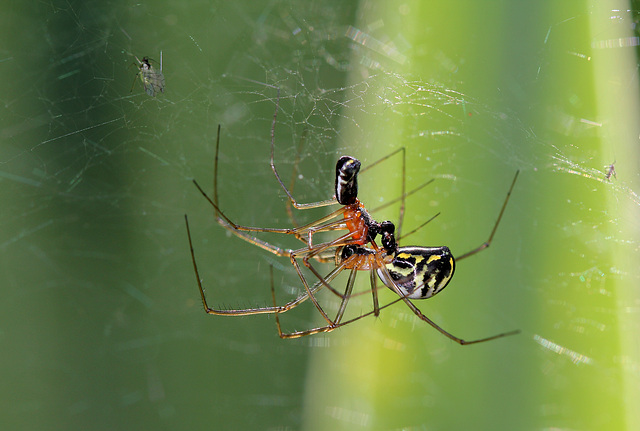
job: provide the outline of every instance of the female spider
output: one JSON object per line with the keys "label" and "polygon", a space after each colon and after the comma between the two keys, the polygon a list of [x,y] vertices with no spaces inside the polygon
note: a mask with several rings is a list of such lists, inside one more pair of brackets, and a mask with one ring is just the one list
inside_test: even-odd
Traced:
{"label": "female spider", "polygon": [[135,84],[135,80],[139,76],[144,89],[148,95],[155,97],[158,92],[164,92],[165,80],[162,70],[162,51],[160,54],[160,70],[155,69],[151,64],[149,58],[145,56],[141,62],[137,57],[135,57],[139,64],[138,66],[139,70],[134,79],[130,92],[132,91]]}
{"label": "female spider", "polygon": [[[398,246],[394,234],[394,225],[389,222],[382,222],[380,231],[382,247],[378,247],[375,241],[371,241],[372,248],[356,245],[341,246],[336,249],[335,258],[336,269],[329,274],[331,279],[336,278],[334,272],[339,272],[345,269],[351,270],[345,291],[336,316],[332,324],[303,331],[297,331],[290,333],[283,333],[279,321],[279,311],[275,312],[277,328],[281,338],[296,338],[323,332],[328,332],[372,314],[377,315],[380,310],[400,301],[404,302],[417,317],[429,324],[445,336],[462,345],[479,343],[519,333],[518,330],[502,333],[479,339],[467,341],[446,331],[422,313],[410,300],[430,298],[444,289],[452,278],[455,267],[454,258],[448,247]],[[371,289],[374,299],[374,309],[347,321],[341,322],[348,301],[352,294],[352,290],[357,271],[369,270]],[[476,248],[458,257],[458,261],[473,255],[489,247],[504,212],[518,175],[517,171],[488,240]],[[384,285],[397,294],[400,298],[378,308],[376,276],[382,281]],[[272,281],[271,289],[275,307],[275,292]]]}

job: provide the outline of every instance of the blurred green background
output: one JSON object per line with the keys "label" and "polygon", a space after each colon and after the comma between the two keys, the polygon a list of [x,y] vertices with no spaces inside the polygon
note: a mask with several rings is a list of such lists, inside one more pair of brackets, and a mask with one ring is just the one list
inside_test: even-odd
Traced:
{"label": "blurred green background", "polygon": [[[640,172],[638,111],[638,4],[620,1],[520,2],[429,1],[389,2],[54,2],[2,5],[0,191],[1,370],[0,419],[4,429],[259,429],[272,430],[591,429],[636,430],[640,425],[636,404],[639,398]],[[402,146],[407,149],[407,189],[434,178],[434,183],[408,198],[403,230],[408,232],[440,211],[440,216],[401,244],[448,245],[459,256],[487,239],[515,171],[521,174],[491,249],[460,263],[450,287],[432,300],[416,303],[424,313],[453,334],[469,340],[519,328],[520,335],[474,346],[459,346],[416,319],[402,303],[332,333],[295,340],[279,340],[272,317],[212,318],[202,311],[182,217],[188,213],[203,281],[213,305],[239,308],[271,303],[268,265],[274,266],[276,293],[282,303],[299,293],[300,281],[289,263],[228,235],[213,219],[213,210],[190,182],[194,177],[210,191],[216,127],[221,123],[220,202],[229,217],[246,226],[289,227],[284,198],[269,168],[269,137],[276,100],[275,85],[281,92],[276,135],[276,162],[284,178],[291,178],[298,145],[302,147],[294,194],[303,203],[331,196],[335,161],[342,153],[358,157],[365,165]],[[361,176],[361,199],[371,208],[400,196],[401,164],[397,156]],[[154,99],[135,80],[134,56],[159,60],[161,51],[167,91]],[[301,306],[281,317],[285,330],[305,329],[322,324],[312,307]],[[350,316],[370,309],[369,295],[352,300]],[[290,238],[267,235],[260,237],[284,247],[297,246]],[[373,214],[379,219],[398,219],[398,205]],[[299,222],[315,220],[322,212],[295,214]],[[613,163],[617,176],[604,177]]]}

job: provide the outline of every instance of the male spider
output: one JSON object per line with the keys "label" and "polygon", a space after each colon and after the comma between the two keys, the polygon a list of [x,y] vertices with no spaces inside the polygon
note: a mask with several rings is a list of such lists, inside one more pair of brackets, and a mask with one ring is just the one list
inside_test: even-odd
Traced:
{"label": "male spider", "polygon": [[[311,263],[310,258],[322,262],[327,262],[334,259],[336,248],[349,245],[364,245],[375,240],[376,236],[389,226],[390,222],[379,223],[372,218],[357,197],[357,176],[360,170],[360,162],[351,156],[342,156],[338,161],[336,167],[335,194],[333,198],[319,202],[303,204],[297,203],[281,180],[275,166],[273,159],[273,141],[272,141],[271,164],[272,170],[278,182],[288,196],[292,205],[298,209],[306,209],[338,204],[343,206],[310,224],[295,228],[265,228],[241,226],[231,221],[219,208],[217,188],[217,180],[220,127],[218,127],[214,168],[214,194],[212,200],[194,179],[193,183],[215,209],[217,222],[230,232],[244,240],[278,256],[289,257],[305,288],[306,294],[283,306],[265,307],[237,310],[216,310],[207,306],[195,259],[187,217],[185,218],[194,266],[205,309],[209,314],[226,315],[240,315],[285,312],[309,298],[330,326],[335,322],[330,319],[313,294],[323,286],[340,297],[344,297],[329,284],[342,270],[336,271],[334,275],[323,277]],[[248,234],[247,232],[267,232],[293,235],[307,245],[297,250],[280,248]],[[335,230],[347,230],[348,232],[330,241],[314,244],[313,235],[320,232],[326,232]],[[303,264],[320,280],[315,285],[310,286],[299,265],[298,259],[302,259]],[[430,183],[430,181],[410,192],[414,192]]]}
{"label": "male spider", "polygon": [[[187,216],[185,220],[193,265],[204,308],[208,314],[237,316],[259,314],[275,314],[277,328],[280,338],[296,338],[323,332],[328,332],[372,314],[378,315],[380,310],[402,300],[417,317],[431,325],[442,334],[462,345],[478,343],[518,333],[517,330],[469,341],[455,336],[446,331],[422,313],[410,300],[429,298],[442,290],[451,279],[454,269],[454,259],[447,247],[398,247],[395,236],[395,225],[388,221],[379,223],[371,217],[357,197],[357,176],[360,170],[360,162],[351,156],[342,156],[336,164],[335,196],[329,200],[299,205],[281,179],[274,165],[275,129],[279,98],[279,89],[271,130],[271,154],[270,165],[276,179],[295,209],[317,208],[340,203],[341,208],[316,221],[300,227],[290,228],[266,228],[242,226],[233,222],[222,212],[218,203],[217,180],[220,125],[218,129],[214,170],[214,192],[212,200],[194,179],[194,184],[215,210],[217,222],[225,229],[244,240],[278,256],[289,257],[306,291],[301,296],[279,307],[276,302],[273,278],[271,284],[274,306],[242,309],[215,309],[208,306],[196,262]],[[326,325],[303,331],[283,333],[278,315],[295,307],[310,298],[314,305],[326,321]],[[370,271],[370,280],[373,299],[373,310],[346,321],[342,320],[358,271]],[[297,250],[280,248],[249,234],[248,232],[269,232],[293,235],[307,245]],[[331,320],[315,297],[315,293],[325,287],[342,300],[335,318]],[[504,212],[518,175],[516,172],[489,239],[478,247],[460,256],[458,260],[471,256],[489,247]],[[377,276],[389,288],[397,294],[399,298],[381,307],[378,303],[377,288]],[[313,244],[313,234],[334,230],[348,230],[344,234],[330,241]],[[329,284],[346,268],[351,271],[343,294],[339,292]],[[311,263],[311,258],[321,262],[335,261],[335,267],[323,277]],[[318,281],[310,285],[301,271],[298,259],[317,277]],[[402,195],[401,216],[404,210],[404,198],[429,183],[428,182],[409,193]],[[381,247],[376,242],[377,235],[381,235]]]}

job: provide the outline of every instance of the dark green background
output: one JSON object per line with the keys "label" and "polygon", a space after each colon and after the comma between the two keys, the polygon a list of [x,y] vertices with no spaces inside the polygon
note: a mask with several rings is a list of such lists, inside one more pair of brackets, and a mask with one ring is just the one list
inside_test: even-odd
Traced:
{"label": "dark green background", "polygon": [[[3,429],[381,429],[637,429],[638,369],[640,186],[638,143],[637,8],[624,2],[383,2],[53,2],[1,6],[0,87],[0,276],[2,292],[0,330],[0,419]],[[265,316],[237,318],[207,317],[201,309],[182,216],[188,212],[203,281],[213,303],[230,307],[270,304],[268,265],[274,264],[276,292],[282,302],[295,296],[300,283],[290,264],[226,234],[213,220],[213,211],[189,181],[194,177],[210,191],[216,127],[222,124],[220,203],[231,218],[244,225],[288,227],[283,196],[268,167],[269,133],[277,94],[268,84],[282,89],[276,137],[276,160],[284,178],[289,178],[300,138],[306,129],[295,195],[304,202],[330,198],[335,159],[346,152],[368,163],[404,145],[408,151],[407,188],[435,179],[433,184],[408,199],[405,229],[410,230],[440,211],[441,215],[402,244],[447,245],[459,256],[487,238],[515,170],[521,174],[492,248],[461,263],[447,291],[418,306],[456,336],[471,339],[520,328],[521,335],[476,346],[460,347],[417,320],[402,304],[335,332],[297,340],[279,340],[273,319]],[[361,177],[361,197],[370,208],[400,195],[400,160],[393,159]],[[138,84],[129,92],[136,73],[134,56],[159,59],[161,50],[167,92],[151,99]],[[281,316],[288,331],[322,324],[309,306]],[[369,296],[352,302],[351,314],[369,310]],[[292,239],[266,235],[263,239],[291,248]],[[374,214],[379,219],[397,219],[397,207]],[[617,177],[607,182],[604,167],[615,162]],[[321,213],[297,214],[299,221],[311,221]]]}

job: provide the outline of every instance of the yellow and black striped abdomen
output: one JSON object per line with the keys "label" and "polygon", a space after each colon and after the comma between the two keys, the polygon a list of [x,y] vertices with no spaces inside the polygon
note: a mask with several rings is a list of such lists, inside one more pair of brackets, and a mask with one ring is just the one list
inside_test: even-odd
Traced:
{"label": "yellow and black striped abdomen", "polygon": [[[424,247],[411,246],[399,248],[391,262],[386,264],[386,268],[395,284],[409,299],[424,299],[433,296],[446,287],[454,272],[454,259],[448,247]],[[387,277],[379,277],[384,281]]]}

